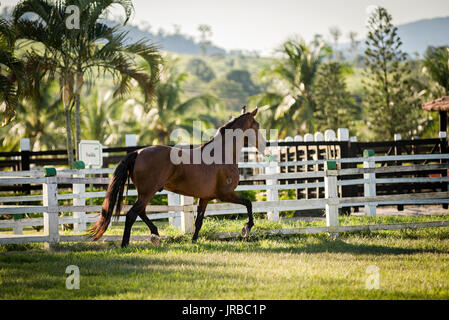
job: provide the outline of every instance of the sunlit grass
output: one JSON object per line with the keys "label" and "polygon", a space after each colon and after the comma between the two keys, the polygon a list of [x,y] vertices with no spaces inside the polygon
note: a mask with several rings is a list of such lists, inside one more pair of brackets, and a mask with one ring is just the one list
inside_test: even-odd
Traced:
{"label": "sunlit grass", "polygon": [[[51,251],[45,251],[40,244],[7,246],[0,247],[0,299],[7,299],[449,299],[449,228],[433,228],[416,230],[346,233],[333,240],[327,234],[276,237],[260,236],[243,240],[219,241],[209,239],[213,233],[227,231],[240,231],[245,219],[227,220],[207,217],[199,241],[195,244],[191,243],[190,236],[182,236],[178,230],[171,227],[166,223],[158,223],[161,233],[173,236],[156,248],[146,241],[134,242],[127,249],[121,249],[118,242],[78,243],[64,243]],[[386,218],[340,217],[341,224],[412,222],[443,219],[443,217],[390,217]],[[286,227],[318,226],[324,224],[323,220],[270,222],[264,219],[257,219],[255,230]],[[68,265],[76,265],[80,268],[81,280],[79,290],[65,290],[66,275],[65,270]],[[366,268],[375,264],[380,270],[380,290],[369,290],[364,286],[367,278]],[[137,223],[132,234],[148,234],[148,228],[142,223]],[[107,234],[122,234],[123,226],[118,223]]]}

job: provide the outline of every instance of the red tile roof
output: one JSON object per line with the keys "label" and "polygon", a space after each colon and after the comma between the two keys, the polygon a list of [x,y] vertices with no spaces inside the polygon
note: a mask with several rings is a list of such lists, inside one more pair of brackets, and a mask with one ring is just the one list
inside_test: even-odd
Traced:
{"label": "red tile roof", "polygon": [[424,110],[433,111],[449,111],[449,96],[444,96],[446,97],[439,98],[437,99],[423,104],[422,107]]}

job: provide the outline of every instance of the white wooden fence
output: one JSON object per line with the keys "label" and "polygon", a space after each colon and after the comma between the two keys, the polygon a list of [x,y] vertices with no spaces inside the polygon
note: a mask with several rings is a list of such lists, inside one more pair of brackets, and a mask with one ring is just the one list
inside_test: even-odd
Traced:
{"label": "white wooden fence", "polygon": [[[240,181],[260,181],[264,184],[246,185],[238,186],[237,191],[248,190],[267,191],[267,200],[253,202],[253,212],[267,213],[268,220],[279,221],[279,212],[293,210],[323,209],[326,215],[326,227],[282,230],[271,230],[269,234],[286,233],[304,233],[327,232],[335,235],[341,232],[364,230],[371,230],[449,226],[449,221],[443,221],[423,223],[363,226],[339,226],[338,207],[365,206],[367,215],[375,216],[377,205],[398,204],[432,204],[449,203],[449,189],[438,192],[376,196],[376,183],[449,182],[449,177],[395,178],[377,179],[376,174],[420,171],[449,170],[449,163],[439,163],[449,161],[449,154],[432,154],[428,155],[373,156],[362,158],[339,159],[330,161],[321,160],[286,162],[256,162],[240,163],[239,168],[263,168],[265,173],[249,176],[242,176]],[[0,228],[13,228],[13,234],[1,233],[0,244],[36,242],[43,242],[48,246],[64,241],[73,241],[86,240],[84,235],[60,235],[59,224],[73,224],[75,233],[86,231],[86,224],[95,222],[101,209],[100,205],[86,205],[86,198],[103,198],[106,192],[86,192],[85,184],[108,184],[111,178],[87,177],[102,174],[112,174],[115,169],[84,169],[82,170],[59,170],[55,172],[48,170],[35,170],[23,172],[0,172],[0,184],[42,184],[42,195],[0,197],[0,215],[21,215],[27,213],[43,213],[43,218],[0,220]],[[146,211],[150,220],[169,219],[171,224],[182,229],[186,233],[193,232],[196,207],[193,203],[193,198],[175,195],[166,191],[157,193],[168,195],[168,205],[148,205]],[[304,200],[279,200],[279,190],[325,187],[325,198]],[[246,207],[227,203],[210,203],[205,216],[246,213]],[[339,185],[364,185],[365,197],[339,198]],[[323,171],[288,173],[278,173],[281,166],[299,166],[325,164],[327,168]],[[376,162],[385,161],[414,161],[427,159],[428,165],[410,165],[383,167],[376,167]],[[324,178],[324,182],[292,184],[278,184],[279,179],[305,179],[308,178]],[[44,231],[42,235],[22,235],[23,226],[43,226]],[[338,163],[356,163],[363,164],[363,168],[339,169],[331,161]],[[73,184],[73,193],[58,193],[59,184]],[[8,205],[8,203],[24,203],[42,200],[42,205]],[[349,180],[339,180],[338,178],[346,175],[359,175],[364,178]],[[217,234],[218,238],[235,237],[236,233]],[[58,204],[62,200],[73,200],[72,205]],[[130,190],[128,196],[138,195],[136,190]],[[62,213],[73,213],[72,216],[57,216]],[[104,236],[105,240],[118,237]],[[122,210],[129,210],[129,205]]]}

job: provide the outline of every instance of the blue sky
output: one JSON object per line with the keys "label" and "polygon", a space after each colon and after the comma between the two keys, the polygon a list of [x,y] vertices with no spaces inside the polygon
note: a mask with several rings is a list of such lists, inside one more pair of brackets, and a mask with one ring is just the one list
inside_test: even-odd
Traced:
{"label": "blue sky", "polygon": [[[131,23],[138,24],[144,22],[151,25],[154,32],[161,28],[172,33],[176,23],[183,33],[195,36],[199,35],[197,28],[199,24],[207,24],[211,26],[213,33],[212,40],[215,44],[228,50],[235,49],[257,50],[263,53],[268,53],[290,36],[297,34],[308,40],[312,39],[314,34],[319,33],[327,36],[329,27],[338,26],[343,32],[342,42],[348,41],[346,36],[349,31],[356,31],[361,37],[365,35],[366,8],[371,5],[379,5],[385,7],[392,14],[395,24],[401,24],[427,18],[449,16],[449,0],[384,0],[380,1],[366,0],[209,0],[165,0],[161,1],[141,0],[133,0],[136,11]],[[3,0],[2,5],[11,5],[19,1]]]}

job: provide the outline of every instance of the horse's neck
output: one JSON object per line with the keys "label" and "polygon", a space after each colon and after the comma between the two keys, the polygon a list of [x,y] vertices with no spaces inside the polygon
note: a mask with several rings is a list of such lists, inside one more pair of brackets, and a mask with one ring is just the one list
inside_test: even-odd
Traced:
{"label": "horse's neck", "polygon": [[235,144],[233,137],[231,141],[226,141],[223,135],[220,135],[215,137],[212,141],[201,147],[203,150],[203,152],[209,152],[212,148],[214,152],[221,152],[219,157],[222,163],[230,164],[232,163],[237,164],[240,159],[241,154],[241,150],[244,145],[244,138],[235,139]]}
{"label": "horse's neck", "polygon": [[232,147],[233,149],[233,159],[236,159],[236,162],[237,164],[240,159],[241,153],[242,152],[242,148],[244,145],[244,140],[242,139],[238,139],[235,144],[234,143]]}

